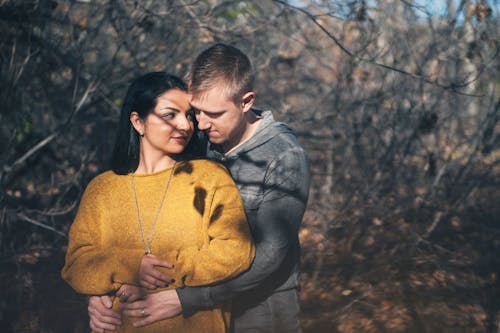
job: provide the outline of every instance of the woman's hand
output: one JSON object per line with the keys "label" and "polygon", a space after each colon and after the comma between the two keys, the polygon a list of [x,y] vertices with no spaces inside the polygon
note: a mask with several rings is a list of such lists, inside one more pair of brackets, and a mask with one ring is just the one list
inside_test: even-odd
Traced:
{"label": "woman's hand", "polygon": [[92,330],[98,333],[102,333],[106,330],[115,330],[117,326],[121,325],[121,315],[111,309],[112,307],[112,301],[111,297],[107,295],[101,296],[90,296],[88,300],[88,313],[90,320],[89,325]]}
{"label": "woman's hand", "polygon": [[155,266],[159,266],[171,269],[174,267],[171,263],[165,260],[160,259],[155,256],[151,254],[148,254],[143,257],[141,261],[139,273],[140,279],[140,285],[145,288],[150,289],[155,289],[158,287],[165,287],[172,283],[176,281],[173,278],[167,274],[162,272],[155,268]]}
{"label": "woman's hand", "polygon": [[140,317],[144,319],[132,323],[134,327],[141,327],[165,319],[173,317],[180,314],[182,310],[181,304],[177,292],[173,289],[169,290],[165,290],[160,292],[149,294],[142,300],[130,303],[123,304],[123,315],[131,317]]}
{"label": "woman's hand", "polygon": [[143,288],[136,286],[127,284],[123,284],[116,292],[116,296],[119,297],[121,303],[124,303],[129,302],[127,303],[133,302],[144,297],[146,294]]}

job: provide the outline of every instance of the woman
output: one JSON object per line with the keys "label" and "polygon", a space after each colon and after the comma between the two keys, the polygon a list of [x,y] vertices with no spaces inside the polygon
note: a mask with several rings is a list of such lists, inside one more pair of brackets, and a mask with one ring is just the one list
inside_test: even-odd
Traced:
{"label": "woman", "polygon": [[[119,311],[122,301],[133,301],[140,297],[143,289],[139,287],[139,268],[143,257],[154,256],[172,263],[174,267],[167,272],[174,280],[169,286],[148,291],[154,293],[187,285],[192,286],[209,284],[234,277],[248,268],[255,253],[239,192],[227,172],[221,165],[205,160],[188,160],[187,155],[195,150],[195,142],[191,140],[195,131],[194,120],[190,110],[188,93],[185,85],[179,78],[160,72],[146,74],[133,81],[128,90],[121,111],[121,117],[112,162],[112,169],[94,178],[84,192],[76,218],[70,230],[67,254],[62,276],[77,292],[88,295],[114,294],[113,309]],[[200,312],[188,318],[180,316],[158,322],[139,329],[133,327],[133,319],[124,317],[116,332],[225,332],[228,326],[228,313],[221,307]]]}

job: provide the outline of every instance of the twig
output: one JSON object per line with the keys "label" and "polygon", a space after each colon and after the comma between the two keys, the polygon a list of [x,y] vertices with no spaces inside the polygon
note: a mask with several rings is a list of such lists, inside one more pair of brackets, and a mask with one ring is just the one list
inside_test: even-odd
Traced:
{"label": "twig", "polygon": [[483,95],[479,95],[462,92],[457,90],[459,88],[465,88],[476,81],[480,75],[480,71],[474,78],[460,84],[455,84],[445,85],[440,83],[436,80],[432,80],[427,77],[406,71],[406,70],[392,66],[359,56],[352,52],[338,40],[338,38],[330,32],[318,21],[317,16],[302,8],[293,5],[284,0],[272,0],[275,2],[293,9],[305,15],[320,29],[347,55],[361,62],[370,64],[411,77],[447,90],[451,90],[455,93],[460,95],[472,97],[483,97]]}
{"label": "twig", "polygon": [[41,141],[33,147],[31,149],[18,159],[10,166],[4,166],[4,171],[6,172],[10,172],[16,168],[16,167],[21,165],[31,156],[44,147],[54,139],[58,134],[57,132],[53,133]]}
{"label": "twig", "polygon": [[51,209],[47,211],[34,210],[30,210],[33,212],[44,216],[58,216],[65,215],[71,212],[76,206],[78,202],[76,199],[71,205],[61,210],[55,210]]}
{"label": "twig", "polygon": [[21,219],[27,222],[45,229],[52,231],[65,238],[67,238],[67,235],[64,233],[50,226],[46,225],[42,223],[32,219],[28,217],[22,213],[18,213],[17,216]]}
{"label": "twig", "polygon": [[441,220],[441,218],[443,214],[443,212],[439,211],[435,213],[434,218],[432,224],[428,227],[424,236],[424,238],[428,238],[438,225]]}
{"label": "twig", "polygon": [[27,159],[29,158],[53,141],[66,127],[71,121],[74,115],[80,111],[90,94],[94,91],[98,84],[96,81],[92,81],[89,85],[85,92],[71,114],[68,118],[63,126],[61,126],[57,129],[51,134],[42,140],[29,150],[22,156],[9,166],[5,165],[0,175],[1,175],[0,181],[3,183],[9,182],[6,180],[9,173],[15,172],[17,168],[19,168],[26,163]]}
{"label": "twig", "polygon": [[24,69],[27,64],[32,56],[39,52],[38,51],[38,50],[31,53],[31,51],[32,50],[28,49],[28,53],[25,58],[15,78],[14,77],[13,85],[14,87],[17,83],[17,82],[21,77],[24,71]]}

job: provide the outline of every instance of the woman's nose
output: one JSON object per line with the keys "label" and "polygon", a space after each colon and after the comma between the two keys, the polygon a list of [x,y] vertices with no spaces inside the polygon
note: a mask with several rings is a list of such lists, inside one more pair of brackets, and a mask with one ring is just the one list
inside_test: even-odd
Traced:
{"label": "woman's nose", "polygon": [[182,117],[177,117],[178,121],[177,125],[177,129],[184,131],[189,131],[192,127],[193,126],[191,121],[185,116],[180,116]]}

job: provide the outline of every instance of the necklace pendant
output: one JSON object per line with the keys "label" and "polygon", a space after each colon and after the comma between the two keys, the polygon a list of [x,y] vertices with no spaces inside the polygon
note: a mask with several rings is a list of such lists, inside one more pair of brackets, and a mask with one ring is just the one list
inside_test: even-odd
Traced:
{"label": "necklace pendant", "polygon": [[164,191],[157,211],[153,221],[148,242],[146,240],[144,233],[139,206],[137,195],[135,187],[135,175],[136,174],[132,173],[131,178],[131,185],[134,197],[135,205],[136,205],[137,217],[138,222],[141,234],[141,236],[145,251],[145,255],[149,255],[152,254],[151,247],[154,229],[158,219],[159,214],[160,214],[163,203],[167,193],[175,168],[177,162],[174,162],[174,164],[166,182]]}

